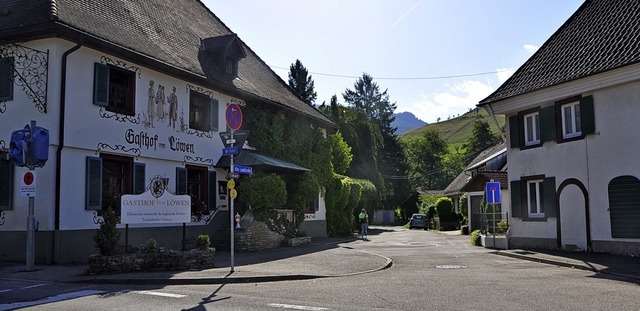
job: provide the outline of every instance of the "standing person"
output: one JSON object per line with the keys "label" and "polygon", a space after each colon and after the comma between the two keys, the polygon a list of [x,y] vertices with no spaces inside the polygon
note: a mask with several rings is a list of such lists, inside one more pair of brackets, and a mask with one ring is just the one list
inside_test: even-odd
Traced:
{"label": "standing person", "polygon": [[368,240],[368,214],[367,214],[365,209],[362,209],[360,215],[359,213],[359,217],[360,229],[363,240]]}

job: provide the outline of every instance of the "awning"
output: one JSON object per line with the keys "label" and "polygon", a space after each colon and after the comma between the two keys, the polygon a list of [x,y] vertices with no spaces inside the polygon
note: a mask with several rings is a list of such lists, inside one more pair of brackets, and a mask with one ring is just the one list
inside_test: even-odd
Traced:
{"label": "awning", "polygon": [[[234,165],[250,166],[254,169],[269,172],[290,173],[311,171],[311,170],[295,164],[288,162],[248,149],[242,149],[234,159]],[[230,157],[223,154],[214,167],[221,168],[229,168],[230,164]]]}

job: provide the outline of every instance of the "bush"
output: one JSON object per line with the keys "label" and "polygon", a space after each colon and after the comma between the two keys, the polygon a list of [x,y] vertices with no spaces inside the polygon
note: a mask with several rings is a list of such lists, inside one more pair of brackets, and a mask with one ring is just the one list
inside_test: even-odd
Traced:
{"label": "bush", "polygon": [[498,233],[505,233],[509,227],[509,225],[507,221],[505,220],[501,220],[497,225],[498,229],[497,230]]}
{"label": "bush", "polygon": [[481,233],[479,229],[478,229],[471,232],[470,237],[471,238],[470,241],[472,246],[480,246],[482,245],[481,240]]}
{"label": "bush", "polygon": [[103,220],[99,228],[96,233],[93,237],[94,242],[102,255],[108,256],[116,254],[117,250],[117,245],[119,241],[120,237],[120,231],[115,227],[120,221],[119,216],[109,207],[103,214]]}
{"label": "bush", "polygon": [[462,235],[469,235],[469,229],[468,225],[463,225],[460,230]]}
{"label": "bush", "polygon": [[159,251],[159,249],[157,241],[153,239],[148,239],[146,243],[142,245],[138,248],[140,252],[147,253],[155,253]]}
{"label": "bush", "polygon": [[210,237],[206,234],[202,234],[198,236],[195,242],[196,247],[199,249],[204,250],[209,248],[211,244]]}

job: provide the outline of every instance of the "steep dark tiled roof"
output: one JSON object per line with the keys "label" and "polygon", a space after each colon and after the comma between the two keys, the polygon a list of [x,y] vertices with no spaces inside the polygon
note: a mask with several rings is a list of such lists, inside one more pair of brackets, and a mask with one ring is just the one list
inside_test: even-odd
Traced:
{"label": "steep dark tiled roof", "polygon": [[138,61],[140,57],[148,59],[147,65],[156,68],[172,69],[178,71],[177,76],[191,76],[205,83],[210,83],[227,92],[237,92],[251,98],[280,106],[285,109],[292,110],[335,128],[334,123],[298,97],[277,74],[272,71],[244,42],[240,41],[247,55],[238,62],[238,78],[222,77],[211,70],[212,64],[200,49],[201,39],[233,35],[232,31],[203,4],[197,0],[112,0],[98,1],[76,0],[1,0],[0,5],[0,39],[4,41],[17,42],[42,37],[60,36],[85,45],[110,51],[119,48],[120,56]]}
{"label": "steep dark tiled roof", "polygon": [[580,7],[540,48],[532,57],[528,60],[504,83],[493,93],[481,101],[480,105],[494,102],[547,87],[556,85],[639,62],[640,58],[640,0],[587,0]]}
{"label": "steep dark tiled roof", "polygon": [[[476,170],[481,167],[475,167],[479,164],[482,164],[487,159],[493,157],[497,153],[502,152],[506,145],[504,142],[502,142],[495,145],[484,150],[470,162],[468,166],[445,188],[444,193],[446,195],[454,195],[459,194],[466,191],[461,190],[472,180],[472,174],[469,170]],[[492,179],[490,175],[488,180]],[[506,177],[506,171],[505,174]]]}

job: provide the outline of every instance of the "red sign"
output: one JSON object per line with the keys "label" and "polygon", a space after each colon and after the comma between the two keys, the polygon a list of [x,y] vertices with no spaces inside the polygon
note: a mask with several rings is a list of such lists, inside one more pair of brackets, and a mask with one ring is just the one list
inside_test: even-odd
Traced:
{"label": "red sign", "polygon": [[235,104],[232,103],[227,106],[225,114],[226,120],[226,122],[228,126],[231,130],[236,130],[240,129],[243,120],[242,113],[239,106]]}
{"label": "red sign", "polygon": [[34,182],[35,178],[32,172],[26,172],[23,177],[24,184],[27,186],[29,186]]}

